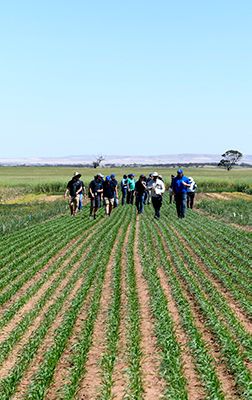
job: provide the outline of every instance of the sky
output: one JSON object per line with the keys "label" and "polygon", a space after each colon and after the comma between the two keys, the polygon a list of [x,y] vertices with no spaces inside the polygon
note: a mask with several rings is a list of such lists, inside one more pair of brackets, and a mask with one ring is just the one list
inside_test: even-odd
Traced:
{"label": "sky", "polygon": [[251,0],[171,1],[129,0],[125,1],[47,0],[39,1],[13,0],[0,2],[0,158],[31,157],[46,157],[88,154],[133,155],[149,155],[191,153],[221,154],[230,149],[238,150],[245,154],[252,154],[252,22],[252,4]]}

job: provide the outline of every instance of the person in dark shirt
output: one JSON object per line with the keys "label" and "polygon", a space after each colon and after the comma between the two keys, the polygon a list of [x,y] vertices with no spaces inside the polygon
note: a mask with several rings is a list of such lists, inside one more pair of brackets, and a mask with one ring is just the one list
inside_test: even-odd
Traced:
{"label": "person in dark shirt", "polygon": [[98,174],[93,178],[95,179],[91,181],[89,185],[90,208],[90,216],[94,215],[93,216],[95,220],[96,218],[97,211],[101,206],[101,201],[103,190],[103,176],[102,174]]}
{"label": "person in dark shirt", "polygon": [[73,178],[68,182],[66,190],[64,195],[65,199],[69,194],[69,204],[70,212],[72,216],[75,216],[77,212],[79,204],[79,194],[82,190],[79,178],[81,177],[81,173],[75,172]]}
{"label": "person in dark shirt", "polygon": [[114,205],[114,196],[115,190],[114,185],[112,181],[110,176],[106,176],[106,178],[104,182],[103,183],[103,196],[105,208],[105,214],[106,216],[110,216]]}
{"label": "person in dark shirt", "polygon": [[111,174],[110,176],[111,182],[111,184],[114,189],[114,208],[118,207],[118,183],[116,179],[115,174]]}
{"label": "person in dark shirt", "polygon": [[169,188],[169,203],[172,204],[173,200],[174,193],[173,192],[173,181],[175,177],[172,173],[171,176],[171,180]]}
{"label": "person in dark shirt", "polygon": [[135,203],[137,208],[138,214],[142,214],[144,210],[144,206],[145,194],[147,188],[146,183],[146,178],[144,174],[140,175],[139,180],[136,182],[135,187]]}

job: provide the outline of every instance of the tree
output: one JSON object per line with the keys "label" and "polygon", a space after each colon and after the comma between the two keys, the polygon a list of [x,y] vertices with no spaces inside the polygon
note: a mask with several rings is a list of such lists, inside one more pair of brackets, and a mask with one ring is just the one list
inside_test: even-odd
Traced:
{"label": "tree", "polygon": [[100,157],[99,155],[95,161],[93,161],[93,167],[96,168],[100,165],[101,161],[105,160],[105,159],[101,154]]}
{"label": "tree", "polygon": [[218,165],[218,166],[226,168],[229,171],[233,166],[237,164],[238,160],[239,162],[243,156],[244,155],[240,152],[236,150],[229,150],[222,154],[222,158],[223,157],[220,161]]}

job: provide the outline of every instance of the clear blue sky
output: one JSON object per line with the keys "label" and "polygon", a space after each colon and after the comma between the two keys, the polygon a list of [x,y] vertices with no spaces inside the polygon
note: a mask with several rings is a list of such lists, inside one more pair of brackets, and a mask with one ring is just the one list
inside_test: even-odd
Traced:
{"label": "clear blue sky", "polygon": [[89,154],[126,154],[221,153],[229,149],[237,149],[246,154],[252,154],[252,0],[170,1],[146,1],[130,0],[125,1],[45,0],[41,1],[14,0],[0,2],[0,124],[1,146],[0,157],[37,156],[55,156]]}

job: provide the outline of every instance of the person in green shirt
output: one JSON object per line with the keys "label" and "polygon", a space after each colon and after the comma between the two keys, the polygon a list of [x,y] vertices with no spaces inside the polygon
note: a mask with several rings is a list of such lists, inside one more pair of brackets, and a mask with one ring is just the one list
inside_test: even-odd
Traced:
{"label": "person in green shirt", "polygon": [[134,174],[129,174],[128,177],[128,182],[127,197],[127,201],[126,199],[127,204],[129,204],[133,205],[134,198],[135,186]]}

